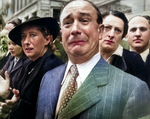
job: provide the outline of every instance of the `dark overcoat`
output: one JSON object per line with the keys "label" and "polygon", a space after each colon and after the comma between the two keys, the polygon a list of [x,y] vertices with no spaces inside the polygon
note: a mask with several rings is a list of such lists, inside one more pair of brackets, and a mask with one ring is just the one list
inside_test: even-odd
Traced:
{"label": "dark overcoat", "polygon": [[58,58],[49,50],[42,56],[42,57],[37,60],[34,66],[30,69],[30,66],[35,62],[28,63],[30,64],[26,67],[24,76],[23,77],[19,83],[18,88],[20,92],[20,100],[18,108],[11,114],[10,118],[13,119],[33,119],[35,118],[37,97],[41,80],[44,74],[48,71],[64,63]]}
{"label": "dark overcoat", "polygon": [[14,58],[16,57],[10,56],[8,60],[0,72],[0,74],[4,79],[5,77],[5,71],[7,71],[9,75],[10,79],[10,87],[13,88],[17,88],[18,84],[18,82],[22,77],[22,76],[24,73],[24,68],[29,62],[30,61],[28,57],[24,55],[19,59],[19,60],[13,69],[14,62]]}
{"label": "dark overcoat", "polygon": [[126,72],[139,78],[147,83],[149,79],[149,75],[148,77],[149,74],[146,66],[140,55],[134,52],[129,51],[125,49],[123,49],[123,53],[122,57],[118,56],[115,56],[113,60],[112,65],[117,67],[118,68]]}

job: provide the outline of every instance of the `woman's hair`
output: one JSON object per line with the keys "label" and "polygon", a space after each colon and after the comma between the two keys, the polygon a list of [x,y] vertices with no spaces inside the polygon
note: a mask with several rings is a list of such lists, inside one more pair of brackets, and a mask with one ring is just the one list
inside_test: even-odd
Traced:
{"label": "woman's hair", "polygon": [[110,12],[106,12],[102,14],[103,20],[106,16],[111,15],[112,15],[119,18],[123,20],[124,24],[124,31],[122,37],[123,39],[126,35],[128,30],[128,20],[125,15],[125,14],[119,11],[108,11]]}
{"label": "woman's hair", "polygon": [[[38,30],[42,32],[42,33],[45,38],[49,35],[51,35],[50,31],[48,30],[46,26],[37,26]],[[53,39],[51,39],[49,44],[48,47],[48,48],[54,52],[56,49],[56,47],[53,42]]]}

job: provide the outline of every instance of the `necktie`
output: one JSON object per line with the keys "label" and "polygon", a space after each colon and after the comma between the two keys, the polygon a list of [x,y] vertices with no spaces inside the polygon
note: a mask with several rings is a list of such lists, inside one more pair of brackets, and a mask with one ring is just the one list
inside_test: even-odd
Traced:
{"label": "necktie", "polygon": [[66,89],[64,91],[62,95],[61,101],[60,105],[59,114],[64,110],[68,103],[76,92],[77,91],[77,87],[76,80],[77,76],[79,75],[78,72],[76,65],[72,65],[70,68],[71,74],[71,76],[68,84]]}
{"label": "necktie", "polygon": [[14,68],[17,63],[19,59],[18,58],[14,58],[14,64],[13,66]]}

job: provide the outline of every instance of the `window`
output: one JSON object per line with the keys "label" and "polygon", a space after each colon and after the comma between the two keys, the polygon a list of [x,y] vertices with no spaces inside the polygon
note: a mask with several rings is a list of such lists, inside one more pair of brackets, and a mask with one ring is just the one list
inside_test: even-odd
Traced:
{"label": "window", "polygon": [[59,21],[60,11],[60,9],[53,9],[53,17],[58,21]]}

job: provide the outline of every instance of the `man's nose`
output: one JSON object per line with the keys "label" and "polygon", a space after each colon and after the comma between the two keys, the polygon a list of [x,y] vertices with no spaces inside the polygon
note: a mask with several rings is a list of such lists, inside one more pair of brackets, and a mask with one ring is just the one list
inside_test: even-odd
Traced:
{"label": "man's nose", "polygon": [[75,21],[72,26],[71,33],[72,35],[76,35],[81,33],[80,23],[79,25],[78,21]]}
{"label": "man's nose", "polygon": [[139,28],[138,28],[135,33],[135,35],[139,35],[137,36],[141,35],[141,32]]}

